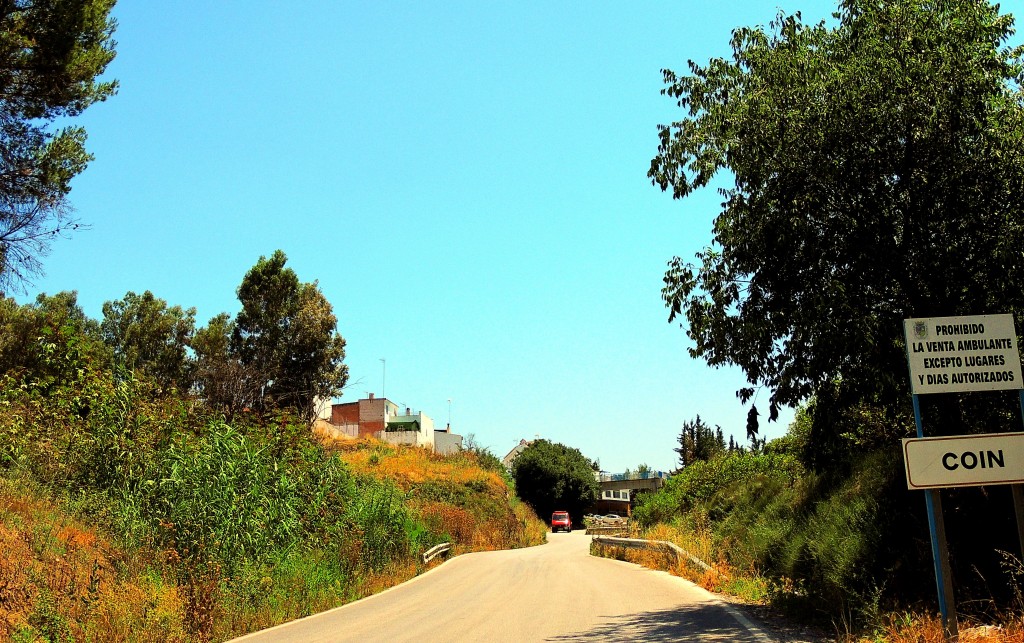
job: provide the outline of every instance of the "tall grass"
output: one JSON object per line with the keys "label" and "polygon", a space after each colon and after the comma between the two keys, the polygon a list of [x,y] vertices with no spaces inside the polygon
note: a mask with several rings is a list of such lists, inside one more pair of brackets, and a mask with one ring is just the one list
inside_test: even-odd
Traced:
{"label": "tall grass", "polygon": [[[25,480],[57,500],[57,513],[94,523],[138,570],[140,594],[165,598],[112,600],[106,621],[116,632],[123,622],[165,633],[165,639],[218,640],[324,609],[410,577],[422,568],[418,553],[443,540],[454,541],[461,550],[529,545],[544,541],[543,524],[517,504],[500,474],[480,468],[472,456],[441,457],[421,449],[397,448],[370,441],[348,450],[328,448],[313,440],[309,428],[286,417],[254,419],[228,424],[194,400],[158,394],[151,385],[127,372],[103,371],[71,347],[53,344],[45,376],[0,377],[0,480]],[[23,567],[0,567],[0,599],[6,587],[34,587],[12,616],[21,629],[0,634],[29,638],[82,638],[81,622],[92,623],[62,597],[70,590],[61,579],[18,575]],[[49,526],[60,519],[33,520],[26,533],[8,524],[22,519],[0,508],[0,535],[29,533],[31,546],[18,557],[46,562],[69,541]],[[156,604],[167,606],[175,616],[159,625],[127,615]],[[90,587],[89,573],[75,572],[75,588]],[[99,593],[112,591],[102,580]]]}
{"label": "tall grass", "polygon": [[732,455],[688,466],[660,492],[644,497],[634,515],[650,537],[663,536],[718,567],[716,574],[695,578],[710,588],[731,591],[749,598],[769,600],[805,616],[816,614],[824,623],[843,623],[852,630],[878,619],[888,552],[892,551],[885,540],[892,517],[883,501],[898,469],[892,455],[884,451],[862,457],[848,478],[827,479],[804,469],[795,459],[784,454]]}
{"label": "tall grass", "polygon": [[0,640],[117,640],[164,641],[185,639],[184,606],[175,583],[164,581],[157,561],[144,561],[118,546],[98,530],[69,515],[47,498],[46,490],[29,477],[0,477],[0,592]]}
{"label": "tall grass", "polygon": [[659,522],[671,522],[674,518],[711,501],[713,496],[732,484],[757,477],[785,482],[792,482],[805,471],[795,456],[784,454],[769,453],[765,454],[733,454],[695,462],[687,467],[679,474],[670,478],[663,489],[657,493],[640,496],[634,517],[641,525],[650,526]]}

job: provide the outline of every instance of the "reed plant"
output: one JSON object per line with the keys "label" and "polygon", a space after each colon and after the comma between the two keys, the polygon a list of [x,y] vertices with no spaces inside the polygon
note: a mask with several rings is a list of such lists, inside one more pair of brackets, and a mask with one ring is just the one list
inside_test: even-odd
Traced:
{"label": "reed plant", "polygon": [[[0,375],[0,542],[14,554],[0,563],[0,628],[0,638],[103,639],[97,632],[109,630],[115,640],[129,639],[132,628],[146,633],[135,640],[220,640],[334,606],[411,577],[424,568],[418,554],[438,542],[453,541],[462,550],[525,546],[544,542],[544,524],[516,502],[504,478],[471,455],[440,456],[421,449],[365,441],[342,449],[315,441],[307,425],[288,417],[236,417],[230,424],[196,400],[158,390],[152,383],[128,371],[104,368],[68,342],[53,342],[44,352],[44,366],[34,372]],[[32,494],[2,493],[3,489],[36,489]]]}

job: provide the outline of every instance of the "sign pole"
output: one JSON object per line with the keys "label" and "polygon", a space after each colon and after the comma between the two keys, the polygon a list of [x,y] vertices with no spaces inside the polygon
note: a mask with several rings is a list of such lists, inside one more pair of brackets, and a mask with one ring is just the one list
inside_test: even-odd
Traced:
{"label": "sign pole", "polygon": [[[927,513],[940,611],[944,630],[947,640],[956,640],[958,636],[957,613],[953,595],[952,580],[940,493],[938,489],[927,489],[925,493]],[[924,438],[920,407],[919,396],[916,394],[912,395],[917,434],[919,438]],[[1024,395],[1021,402],[1024,404]]]}
{"label": "sign pole", "polygon": [[[1015,508],[1015,512],[1019,541],[1021,546],[1022,556],[1024,556],[1024,485],[1019,484],[1011,485],[1012,496]],[[1022,415],[1022,422],[1024,422],[1024,389],[1021,389],[1019,396]]]}

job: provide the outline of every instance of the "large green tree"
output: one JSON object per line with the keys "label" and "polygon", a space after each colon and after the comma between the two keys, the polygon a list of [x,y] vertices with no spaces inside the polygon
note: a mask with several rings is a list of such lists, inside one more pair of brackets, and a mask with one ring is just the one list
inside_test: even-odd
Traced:
{"label": "large green tree", "polygon": [[112,349],[115,360],[127,368],[144,373],[165,388],[175,387],[184,392],[191,388],[193,364],[188,351],[195,328],[195,308],[183,309],[179,306],[169,306],[165,300],[156,297],[148,290],[141,295],[129,291],[123,299],[104,302],[102,309],[104,318],[100,325],[104,341]]}
{"label": "large green tree", "polygon": [[227,313],[221,313],[210,320],[207,326],[198,329],[193,337],[191,345],[195,355],[195,381],[197,392],[210,407],[224,413],[229,419],[256,398],[261,386],[256,370],[251,367],[245,367],[229,347],[235,324]]}
{"label": "large green tree", "polygon": [[726,445],[721,427],[717,425],[713,430],[698,414],[694,420],[684,422],[677,440],[679,447],[673,449],[678,455],[680,469],[700,460],[710,460],[716,456],[726,452]]}
{"label": "large green tree", "polygon": [[[734,30],[731,57],[691,65],[686,76],[665,70],[666,93],[685,111],[680,121],[660,127],[660,145],[648,173],[653,183],[680,199],[710,184],[717,173],[725,171],[721,208],[714,221],[712,243],[691,263],[676,257],[669,262],[663,293],[672,320],[680,315],[695,345],[689,352],[713,366],[736,365],[744,371],[751,385],[738,393],[745,403],[761,389],[769,392],[770,419],[778,409],[814,397],[816,440],[836,431],[835,415],[864,402],[894,409],[910,400],[901,320],[912,317],[1015,312],[1024,310],[1024,199],[1024,111],[1021,90],[1021,49],[1006,47],[1014,21],[987,2],[976,0],[844,0],[833,25],[804,23],[799,16],[779,15],[769,26]],[[751,424],[756,431],[757,411],[751,408]]]}
{"label": "large green tree", "polygon": [[544,440],[536,440],[526,447],[513,462],[512,469],[517,495],[534,509],[542,519],[548,520],[554,510],[568,510],[576,522],[580,521],[584,513],[596,502],[599,492],[599,484],[595,475],[598,469],[596,463],[587,458],[577,449]]}
{"label": "large green tree", "polygon": [[80,126],[55,127],[78,115],[95,102],[104,100],[116,92],[116,81],[97,81],[115,55],[112,36],[116,24],[109,14],[116,0],[0,0],[0,290],[7,286],[21,287],[27,278],[41,271],[40,257],[47,253],[52,239],[78,226],[66,198],[73,178],[81,172],[92,158],[85,150],[86,131]]}
{"label": "large green tree", "polygon": [[36,380],[55,374],[48,372],[46,351],[48,346],[61,345],[68,351],[74,351],[86,359],[105,364],[109,361],[109,352],[103,344],[98,323],[88,318],[77,302],[77,293],[73,291],[64,291],[51,296],[40,293],[32,304],[18,305],[13,299],[0,296],[0,376],[7,374],[14,376],[25,375]]}
{"label": "large green tree", "polygon": [[301,283],[294,271],[286,266],[287,256],[278,249],[268,258],[262,256],[246,275],[238,289],[238,296],[242,306],[231,330],[229,349],[246,372],[253,375],[253,397],[248,404],[255,409],[290,408],[307,418],[312,412],[314,399],[338,396],[348,379],[348,367],[343,363],[345,342],[337,330],[337,321],[330,304],[320,291],[317,283]]}

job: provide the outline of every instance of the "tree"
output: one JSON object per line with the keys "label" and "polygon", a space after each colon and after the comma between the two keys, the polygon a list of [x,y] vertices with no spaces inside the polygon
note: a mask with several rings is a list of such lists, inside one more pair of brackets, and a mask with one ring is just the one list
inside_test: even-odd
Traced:
{"label": "tree", "polygon": [[87,317],[77,302],[77,292],[65,291],[52,296],[40,293],[34,303],[20,306],[12,299],[0,296],[0,375],[21,372],[35,378],[46,376],[45,367],[44,344],[74,345],[74,350],[87,359],[106,364],[110,357],[102,341],[98,324]]}
{"label": "tree", "polygon": [[318,398],[330,398],[341,393],[348,379],[348,367],[343,363],[346,342],[337,331],[337,321],[331,306],[319,289],[317,282],[301,284],[297,304],[287,337],[289,351],[283,364],[276,389],[280,391],[289,391],[280,398],[289,401],[294,407],[312,414],[314,401]]}
{"label": "tree", "polygon": [[192,341],[192,347],[195,354],[195,387],[208,406],[221,412],[229,419],[258,395],[261,385],[255,369],[243,367],[238,357],[231,352],[230,344],[235,324],[227,313],[221,313],[210,320],[206,326],[197,330]]}
{"label": "tree", "polygon": [[316,283],[300,283],[295,272],[285,266],[288,257],[279,249],[268,259],[262,256],[246,275],[237,291],[242,307],[231,330],[229,350],[254,380],[253,397],[246,403],[260,411],[276,408],[289,408],[311,420],[314,399],[331,397],[340,393],[348,378],[348,367],[343,363],[345,342],[337,330],[337,322],[329,302],[324,298]]}
{"label": "tree", "polygon": [[184,310],[179,306],[168,307],[167,302],[154,296],[152,292],[147,290],[141,296],[129,290],[123,299],[105,302],[102,307],[103,317],[100,327],[105,343],[112,349],[115,361],[129,369],[149,376],[162,387],[168,389],[175,387],[184,392],[190,390],[192,383],[192,362],[189,357],[188,350],[194,331],[195,323],[195,307]]}
{"label": "tree", "polygon": [[[891,410],[906,406],[909,398],[902,327],[904,318],[1022,311],[1024,224],[1019,190],[1024,181],[1024,108],[1021,99],[1021,48],[1004,48],[1014,20],[979,0],[844,0],[839,7],[836,27],[803,24],[799,15],[776,17],[769,34],[759,27],[733,31],[731,59],[713,59],[704,67],[691,62],[689,76],[665,70],[666,93],[687,113],[671,126],[660,126],[660,144],[647,176],[680,199],[709,184],[720,169],[732,173],[732,186],[720,190],[723,205],[714,222],[712,244],[696,255],[696,264],[673,257],[665,274],[663,296],[673,320],[681,315],[694,346],[689,353],[713,366],[733,364],[743,369],[750,385],[737,393],[747,403],[762,388],[769,390],[770,421],[779,408],[815,397],[815,442],[836,438],[839,413],[865,401]],[[756,410],[748,426],[756,436]]]}
{"label": "tree", "polygon": [[512,474],[518,496],[535,510],[541,518],[549,517],[554,510],[567,510],[577,521],[596,502],[599,492],[599,484],[595,475],[597,468],[596,463],[586,457],[577,449],[544,440],[535,440],[521,452],[512,464]]}
{"label": "tree", "polygon": [[80,127],[53,128],[54,123],[78,116],[93,103],[104,100],[116,92],[116,81],[97,81],[115,55],[112,37],[116,22],[108,16],[116,0],[6,0],[0,3],[0,289],[7,285],[22,287],[29,276],[42,272],[39,258],[47,253],[52,239],[78,227],[67,201],[71,180],[83,170],[92,158],[85,150],[86,131]]}
{"label": "tree", "polygon": [[679,447],[673,450],[678,454],[680,469],[699,460],[709,460],[717,455],[725,452],[726,447],[721,427],[716,426],[714,430],[697,415],[694,420],[684,422],[678,439]]}

